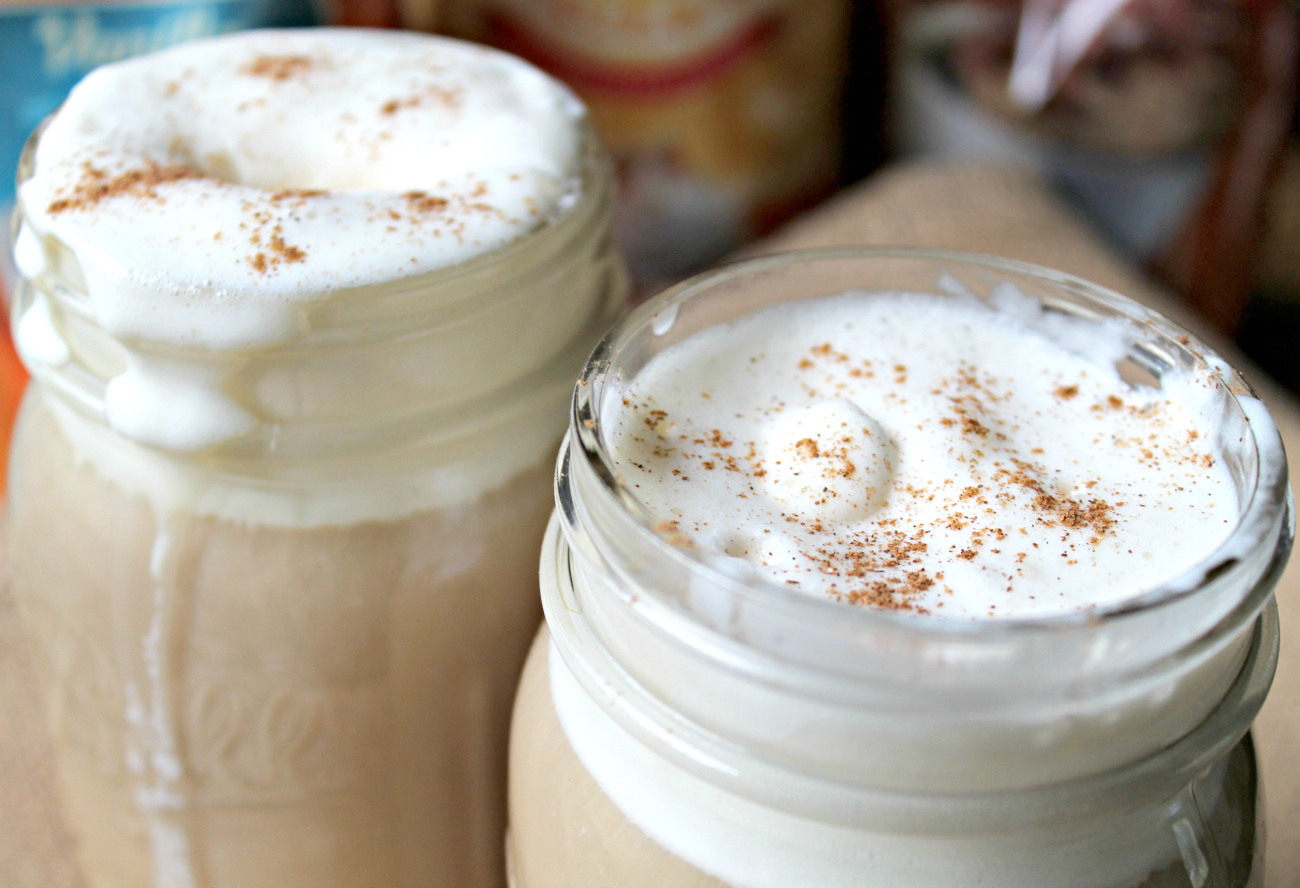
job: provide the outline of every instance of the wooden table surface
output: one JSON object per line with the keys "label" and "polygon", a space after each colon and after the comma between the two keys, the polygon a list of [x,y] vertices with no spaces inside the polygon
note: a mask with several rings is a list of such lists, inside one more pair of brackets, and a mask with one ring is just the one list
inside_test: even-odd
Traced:
{"label": "wooden table surface", "polygon": [[[800,220],[760,247],[764,250],[860,244],[910,244],[990,253],[1049,266],[1084,277],[1138,299],[1201,334],[1243,367],[1274,413],[1290,453],[1300,452],[1300,408],[1292,397],[1249,367],[1198,318],[1111,253],[1088,228],[1049,195],[1040,182],[1025,174],[987,166],[919,164],[893,166]],[[73,854],[73,842],[61,824],[49,748],[28,654],[9,592],[0,585],[0,887],[5,888],[72,888],[83,885]],[[1300,769],[1294,760],[1300,748],[1300,655],[1293,640],[1300,618],[1300,557],[1291,563],[1277,590],[1283,633],[1282,655],[1273,689],[1254,730],[1265,781],[1268,830],[1265,888],[1294,888],[1300,884]]]}

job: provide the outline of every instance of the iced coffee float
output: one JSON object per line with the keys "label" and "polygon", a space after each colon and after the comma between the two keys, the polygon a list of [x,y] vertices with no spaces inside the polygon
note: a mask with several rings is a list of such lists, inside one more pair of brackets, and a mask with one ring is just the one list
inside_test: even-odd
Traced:
{"label": "iced coffee float", "polygon": [[1056,318],[1048,330],[1034,325],[1034,306],[1004,293],[1002,307],[938,296],[897,293],[848,293],[837,297],[773,308],[698,335],[656,357],[627,386],[612,423],[611,450],[626,481],[658,520],[682,542],[719,556],[723,568],[752,567],[758,574],[807,593],[850,603],[942,616],[1024,617],[1112,605],[1179,575],[1225,539],[1235,524],[1238,503],[1206,409],[1218,378],[1209,366],[1165,377],[1159,389],[1126,383],[1113,364],[1126,351],[1125,331]]}
{"label": "iced coffee float", "polygon": [[510,859],[518,888],[595,884],[650,888],[834,886],[841,888],[1126,888],[1248,883],[1258,857],[1256,766],[1246,732],[1271,681],[1279,640],[1270,596],[1292,541],[1285,460],[1273,422],[1238,374],[1200,342],[1125,298],[1056,272],[989,257],[882,248],[763,257],[703,275],[645,304],[609,333],[580,379],[556,479],[557,507],[540,562],[546,623],[523,674],[512,727]]}
{"label": "iced coffee float", "polygon": [[585,111],[564,86],[521,60],[483,47],[412,33],[324,29],[246,33],[190,44],[99,69],[83,81],[27,146],[18,189],[16,343],[33,376],[13,445],[9,522],[14,586],[45,681],[63,800],[84,874],[92,888],[425,888],[434,884],[494,888],[503,882],[504,774],[509,707],[528,641],[538,624],[536,554],[550,506],[549,472],[574,374],[624,301],[624,274],[611,246],[612,168],[590,135]]}

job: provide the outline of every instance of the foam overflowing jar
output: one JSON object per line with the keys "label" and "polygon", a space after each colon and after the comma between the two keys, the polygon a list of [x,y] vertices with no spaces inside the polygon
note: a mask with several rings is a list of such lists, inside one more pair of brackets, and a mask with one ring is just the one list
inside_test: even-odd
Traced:
{"label": "foam overflowing jar", "polygon": [[[544,545],[540,577],[550,642],[536,645],[517,702],[512,746],[511,861],[518,888],[618,877],[630,885],[1034,886],[1254,885],[1260,877],[1256,768],[1247,731],[1271,683],[1279,645],[1273,589],[1289,553],[1293,532],[1285,459],[1276,427],[1243,378],[1195,338],[1130,299],[1061,273],[992,257],[889,248],[819,251],[756,259],[700,276],[644,304],[601,341],[579,383],[556,477],[557,508]],[[972,620],[857,606],[792,589],[698,546],[649,510],[611,449],[613,418],[646,364],[696,334],[766,308],[848,291],[903,291],[974,303],[1032,300],[1034,316],[1124,331],[1118,374],[1133,385],[1155,387],[1197,367],[1211,375],[1214,391],[1204,404],[1238,502],[1236,527],[1189,569],[1121,601],[1059,613]]]}
{"label": "foam overflowing jar", "polygon": [[[260,518],[285,523],[330,523],[335,507],[354,519],[359,499],[366,517],[390,517],[431,502],[450,501],[492,486],[550,454],[552,434],[515,434],[520,429],[553,429],[572,384],[572,368],[622,305],[626,284],[607,237],[613,196],[608,158],[583,124],[581,165],[562,211],[529,234],[441,269],[356,286],[303,291],[293,314],[293,333],[250,345],[196,347],[138,332],[107,329],[88,290],[76,253],[56,237],[38,236],[20,200],[13,222],[21,277],[13,310],[17,345],[52,406],[73,422],[91,420],[83,433],[110,449],[131,441],[131,458],[164,466],[202,466],[211,477],[201,490],[143,480],[153,494],[207,510],[250,509]],[[40,130],[30,140],[19,171],[20,184],[31,175]],[[204,320],[220,331],[227,322],[219,304]],[[311,481],[304,498],[275,489]],[[421,470],[414,484],[404,470]]]}
{"label": "foam overflowing jar", "polygon": [[14,242],[21,278],[12,312],[16,343],[33,376],[13,445],[9,513],[14,587],[45,685],[65,813],[86,879],[94,888],[339,888],[501,884],[506,730],[516,678],[537,622],[535,557],[550,506],[550,474],[575,371],[626,300],[626,276],[611,246],[612,171],[578,101],[559,83],[507,54],[426,35],[323,29],[235,34],[105,68],[91,75],[28,143],[20,171]]}

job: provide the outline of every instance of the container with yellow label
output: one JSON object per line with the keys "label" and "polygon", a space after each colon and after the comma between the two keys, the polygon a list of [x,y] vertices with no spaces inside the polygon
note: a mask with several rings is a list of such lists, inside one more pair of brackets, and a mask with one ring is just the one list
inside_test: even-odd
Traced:
{"label": "container with yellow label", "polygon": [[443,20],[453,30],[522,55],[570,84],[587,102],[598,130],[618,161],[621,199],[618,233],[637,277],[644,285],[671,279],[709,262],[823,196],[835,182],[839,163],[839,108],[851,4],[846,0],[466,0],[447,6]]}

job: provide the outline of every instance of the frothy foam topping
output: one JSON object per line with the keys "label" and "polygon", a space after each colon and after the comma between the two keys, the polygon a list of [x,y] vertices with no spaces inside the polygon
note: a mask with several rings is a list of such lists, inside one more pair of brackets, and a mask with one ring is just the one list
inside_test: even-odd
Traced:
{"label": "frothy foam topping", "polygon": [[569,191],[578,166],[581,106],[564,87],[515,57],[473,45],[420,35],[352,30],[259,31],[197,42],[95,70],[75,88],[39,140],[33,177],[20,190],[26,214],[41,234],[53,234],[76,254],[100,321],[113,333],[163,342],[227,349],[279,340],[294,331],[293,304],[339,288],[371,284],[447,266],[506,243],[542,223]]}
{"label": "frothy foam topping", "polygon": [[848,294],[778,306],[696,335],[658,355],[613,399],[609,444],[625,480],[658,520],[663,535],[713,554],[718,567],[741,574],[755,572],[801,591],[848,602],[950,617],[1027,617],[1072,611],[1121,602],[1172,579],[1208,555],[1234,528],[1239,508],[1232,478],[1217,449],[1211,406],[1219,396],[1213,371],[1165,375],[1159,389],[1124,382],[1114,363],[1127,349],[1124,329],[1042,314],[1026,297],[1003,294],[999,311],[970,301],[911,294]]}
{"label": "frothy foam topping", "polygon": [[[305,332],[304,305],[343,289],[379,284],[447,267],[502,246],[537,228],[574,201],[581,164],[584,108],[565,87],[512,55],[457,41],[408,33],[314,29],[244,33],[196,42],[95,70],[75,88],[39,139],[33,174],[22,186],[21,268],[35,274],[53,266],[79,273],[97,322],[124,344],[237,351],[288,341]],[[127,436],[173,449],[193,450],[245,432],[249,421],[221,399],[219,375],[193,380],[134,354],[125,373],[109,384],[109,421]],[[158,400],[172,390],[192,409],[194,421],[177,437]],[[60,258],[63,249],[75,256],[73,271]]]}

